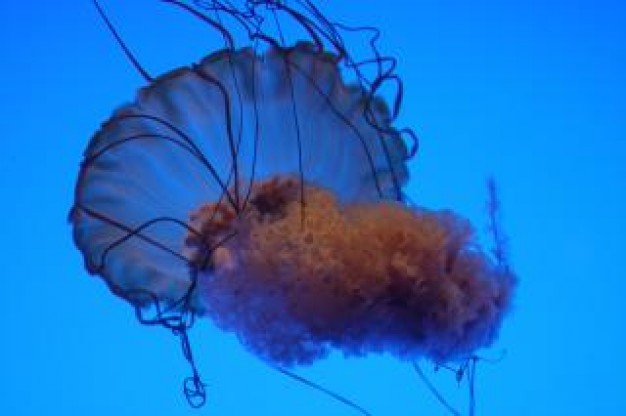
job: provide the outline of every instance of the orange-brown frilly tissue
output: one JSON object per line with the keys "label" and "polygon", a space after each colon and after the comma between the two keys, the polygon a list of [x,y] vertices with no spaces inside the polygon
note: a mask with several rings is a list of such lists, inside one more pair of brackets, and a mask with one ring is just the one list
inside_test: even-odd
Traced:
{"label": "orange-brown frilly tissue", "polygon": [[[438,212],[412,208],[397,202],[362,203],[341,205],[328,190],[287,177],[276,177],[255,185],[244,212],[236,215],[223,203],[208,204],[191,214],[191,225],[200,232],[187,235],[185,251],[199,269],[198,292],[204,312],[221,328],[234,332],[249,349],[267,361],[281,365],[307,364],[325,356],[334,348],[348,355],[362,355],[372,352],[385,352],[407,360],[427,357],[439,362],[467,356],[478,348],[487,346],[495,339],[503,316],[508,310],[515,279],[509,269],[499,264],[480,248],[468,221],[449,211]],[[212,247],[209,257],[201,247]],[[302,205],[301,192],[307,197]]]}

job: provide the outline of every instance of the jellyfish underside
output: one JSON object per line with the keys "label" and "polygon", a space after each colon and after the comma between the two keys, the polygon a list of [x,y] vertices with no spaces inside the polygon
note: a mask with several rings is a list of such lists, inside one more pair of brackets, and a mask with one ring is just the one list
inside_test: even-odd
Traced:
{"label": "jellyfish underside", "polygon": [[[279,365],[309,364],[335,348],[348,355],[361,355],[371,352],[386,352],[408,360],[428,357],[440,362],[467,356],[474,350],[491,342],[509,297],[507,281],[502,274],[475,245],[470,224],[449,211],[436,212],[412,209],[393,201],[341,205],[330,191],[309,184],[305,185],[306,204],[302,207],[299,196],[301,185],[297,179],[277,177],[255,185],[245,210],[237,215],[222,204],[207,204],[191,215],[191,224],[200,233],[190,235],[186,242],[192,262],[199,268],[198,287],[203,312],[222,328],[236,333],[246,346],[262,358]],[[201,247],[216,247],[208,261]]]}

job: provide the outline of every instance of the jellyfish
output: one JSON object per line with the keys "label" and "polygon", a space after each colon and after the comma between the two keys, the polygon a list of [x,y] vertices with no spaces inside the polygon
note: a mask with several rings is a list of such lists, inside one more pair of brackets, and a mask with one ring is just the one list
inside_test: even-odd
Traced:
{"label": "jellyfish", "polygon": [[[492,223],[497,247],[491,252],[481,246],[471,223],[451,210],[433,210],[411,202],[404,189],[409,177],[408,164],[417,154],[418,140],[412,129],[395,126],[402,102],[402,81],[395,71],[395,58],[381,54],[375,45],[379,34],[375,28],[354,28],[328,20],[311,1],[251,0],[236,3],[216,0],[188,2],[165,0],[200,20],[224,40],[224,49],[211,52],[200,61],[153,78],[139,63],[95,1],[98,11],[146,83],[131,101],[117,108],[90,139],[79,172],[70,216],[75,244],[83,254],[87,272],[100,276],[113,293],[132,304],[141,323],[165,326],[181,337],[185,357],[192,363],[193,373],[184,386],[188,398],[204,403],[204,393],[186,333],[196,318],[206,318],[225,331],[233,333],[250,352],[271,365],[286,369],[314,363],[335,350],[351,357],[383,352],[409,362],[426,357],[439,364],[466,357],[492,343],[510,306],[516,278],[507,262],[497,225]],[[351,54],[341,34],[358,31],[367,37],[371,56],[359,59]],[[300,28],[302,39],[287,40],[280,28],[285,20]],[[235,34],[243,34],[249,44],[237,45]]]}

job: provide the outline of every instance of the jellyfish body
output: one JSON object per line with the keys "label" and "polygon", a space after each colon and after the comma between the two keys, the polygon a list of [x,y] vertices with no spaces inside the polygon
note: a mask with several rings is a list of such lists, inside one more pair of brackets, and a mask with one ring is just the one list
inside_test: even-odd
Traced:
{"label": "jellyfish body", "polygon": [[404,360],[427,356],[439,362],[465,356],[493,341],[508,308],[515,280],[512,272],[478,246],[470,223],[450,211],[436,212],[409,206],[403,199],[402,188],[408,178],[407,161],[413,152],[393,123],[396,111],[375,95],[378,81],[394,78],[386,71],[371,83],[347,85],[340,70],[348,57],[343,49],[332,54],[316,42],[301,42],[289,47],[271,41],[265,50],[228,48],[210,55],[197,64],[166,73],[139,91],[134,101],[119,108],[94,136],[86,150],[76,188],[75,202],[71,213],[75,242],[84,255],[87,270],[102,277],[113,291],[141,310],[158,305],[158,310],[206,316],[223,329],[234,332],[251,351],[271,363],[285,366],[311,363],[335,348],[351,356],[387,351]]}

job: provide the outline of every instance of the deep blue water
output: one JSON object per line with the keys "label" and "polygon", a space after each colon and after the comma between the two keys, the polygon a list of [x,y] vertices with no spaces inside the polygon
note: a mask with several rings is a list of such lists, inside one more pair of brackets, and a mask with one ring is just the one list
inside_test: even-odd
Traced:
{"label": "deep blue water", "polygon": [[[626,345],[626,269],[625,265],[626,199],[626,4],[612,0],[448,1],[369,0],[321,3],[326,14],[350,23],[375,25],[383,31],[381,49],[399,58],[399,71],[405,82],[405,100],[400,123],[411,125],[421,137],[421,151],[411,166],[410,197],[432,208],[450,207],[471,218],[479,227],[485,223],[486,176],[495,175],[501,190],[503,224],[510,238],[511,260],[521,278],[514,309],[505,322],[498,342],[482,356],[505,358],[495,364],[481,363],[477,373],[477,415],[626,415],[623,381]],[[234,338],[201,321],[191,332],[199,367],[208,385],[208,403],[202,411],[188,409],[179,388],[188,371],[175,338],[164,330],[139,326],[129,305],[111,295],[101,282],[85,273],[66,221],[82,151],[92,133],[117,105],[131,99],[143,81],[125,60],[88,0],[51,2],[1,2],[0,9],[1,72],[3,84],[0,95],[0,166],[2,267],[0,365],[0,415],[24,415],[352,415],[353,411],[279,374],[243,350]],[[353,399],[376,415],[433,415],[446,414],[409,366],[384,356],[350,360],[335,356],[299,373]],[[101,1],[147,68],[157,74],[196,60],[219,45],[213,33],[178,11],[152,1]],[[452,374],[431,372],[430,378],[455,405],[463,409],[467,390],[457,388]]]}

